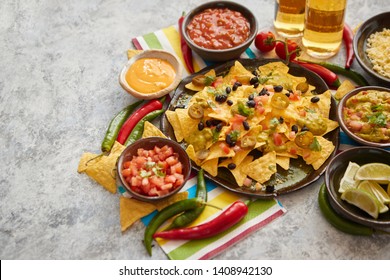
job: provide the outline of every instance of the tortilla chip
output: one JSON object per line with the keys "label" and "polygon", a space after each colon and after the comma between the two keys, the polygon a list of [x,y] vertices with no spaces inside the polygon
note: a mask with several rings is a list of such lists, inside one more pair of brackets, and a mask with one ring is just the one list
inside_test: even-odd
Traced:
{"label": "tortilla chip", "polygon": [[206,159],[206,161],[209,160],[217,158],[217,159],[223,157],[233,157],[235,154],[234,150],[231,148],[229,148],[229,153],[225,153],[220,147],[221,142],[215,142],[209,149],[210,153]]}
{"label": "tortilla chip", "polygon": [[195,150],[193,145],[190,144],[186,149],[186,152],[191,160],[194,162],[195,162],[196,165],[201,166],[202,161],[197,158]]}
{"label": "tortilla chip", "polygon": [[[116,163],[118,158],[126,147],[120,144],[116,140],[109,154],[107,155],[103,155],[87,163],[87,167],[84,169],[82,169],[87,175],[99,184],[103,186],[104,188],[112,193],[116,193],[117,189],[114,171],[116,167]],[[86,156],[82,156],[82,160],[85,160]]]}
{"label": "tortilla chip", "polygon": [[[236,182],[240,187],[243,186],[245,180],[247,176],[244,170],[246,170],[248,164],[252,162],[253,160],[253,156],[246,156],[245,159],[244,157],[238,166],[237,164],[235,169],[229,169],[229,170],[235,178]],[[228,159],[224,161],[218,166],[223,167],[227,167],[230,163],[234,163],[235,162],[231,159]]]}
{"label": "tortilla chip", "polygon": [[348,80],[344,80],[338,88],[335,93],[334,97],[338,100],[342,99],[342,97],[348,93],[350,91],[354,89],[355,89],[355,85],[350,81]]}
{"label": "tortilla chip", "polygon": [[140,219],[145,216],[151,213],[157,209],[155,205],[132,198],[128,198],[120,195],[120,223],[122,232],[126,231],[132,224]]}
{"label": "tortilla chip", "polygon": [[276,159],[276,163],[285,170],[288,170],[289,169],[290,161],[290,157],[281,156],[277,156]]}
{"label": "tortilla chip", "polygon": [[260,183],[263,183],[269,180],[273,174],[277,172],[276,163],[276,152],[272,151],[253,161],[247,165],[244,171],[250,177]]}
{"label": "tortilla chip", "polygon": [[93,161],[95,157],[96,161],[100,156],[104,156],[101,154],[96,154],[87,152],[83,154],[79,162],[79,163],[77,171],[79,173],[84,173],[87,168],[89,163]]}
{"label": "tortilla chip", "polygon": [[184,139],[182,129],[177,115],[176,111],[173,111],[167,110],[165,113],[166,116],[174,131],[175,137],[177,142],[181,142]]}
{"label": "tortilla chip", "polygon": [[322,137],[317,137],[319,142],[321,146],[321,157],[320,157],[313,162],[312,165],[315,170],[319,169],[329,157],[332,153],[334,151],[335,147],[332,142]]}
{"label": "tortilla chip", "polygon": [[191,135],[194,131],[197,131],[199,120],[193,119],[188,115],[188,109],[180,109],[180,108],[175,110],[177,117],[179,123],[181,127],[181,132],[184,139]]}
{"label": "tortilla chip", "polygon": [[223,79],[224,83],[229,83],[233,80],[235,80],[240,82],[243,84],[249,84],[250,80],[254,75],[243,66],[239,61],[235,61],[234,66],[231,67],[228,73]]}
{"label": "tortilla chip", "polygon": [[217,176],[218,172],[218,158],[213,158],[215,159],[208,160],[202,163],[201,167],[212,176],[215,177]]}
{"label": "tortilla chip", "polygon": [[[193,84],[191,81],[190,83],[186,84],[185,87],[186,88],[193,91],[202,91],[206,85],[201,86]],[[204,76],[213,78],[214,80],[216,77],[216,73],[214,69],[211,69],[211,70],[204,74]]]}
{"label": "tortilla chip", "polygon": [[338,127],[339,127],[339,123],[336,121],[330,120],[332,119],[326,119],[325,117],[324,121],[325,121],[327,126],[327,130],[322,134],[322,136],[326,134],[331,131],[332,131]]}
{"label": "tortilla chip", "polygon": [[155,136],[160,137],[167,138],[163,132],[158,128],[151,123],[152,122],[146,121],[144,124],[144,130],[142,136],[142,138],[153,137]]}

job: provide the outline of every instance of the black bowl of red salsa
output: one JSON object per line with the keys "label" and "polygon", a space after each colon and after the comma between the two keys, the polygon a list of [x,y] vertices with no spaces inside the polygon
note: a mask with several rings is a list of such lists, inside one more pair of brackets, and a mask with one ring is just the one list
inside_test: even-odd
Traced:
{"label": "black bowl of red salsa", "polygon": [[186,15],[183,22],[182,29],[183,38],[191,49],[204,59],[210,61],[225,61],[237,58],[248,48],[255,38],[258,28],[257,22],[253,13],[245,7],[237,3],[228,1],[214,1],[206,3],[195,8]]}
{"label": "black bowl of red salsa", "polygon": [[189,157],[184,149],[176,142],[168,138],[156,137],[149,137],[140,139],[127,147],[122,153],[117,162],[117,184],[124,187],[129,194],[134,198],[144,201],[155,201],[164,199],[180,191],[190,176],[191,168],[191,163]]}
{"label": "black bowl of red salsa", "polygon": [[363,145],[378,147],[390,147],[390,89],[388,88],[377,86],[358,87],[346,94],[339,102],[337,110],[337,115],[339,123],[342,129],[350,138]]}

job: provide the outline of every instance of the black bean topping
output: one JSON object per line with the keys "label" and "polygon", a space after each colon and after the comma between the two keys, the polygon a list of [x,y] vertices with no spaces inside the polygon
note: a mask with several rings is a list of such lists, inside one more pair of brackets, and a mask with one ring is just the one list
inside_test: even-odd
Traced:
{"label": "black bean topping", "polygon": [[212,125],[212,121],[211,120],[207,120],[206,123],[206,124],[207,127],[211,127]]}
{"label": "black bean topping", "polygon": [[222,122],[221,120],[213,119],[211,121],[211,125],[214,126],[216,126]]}
{"label": "black bean topping", "polygon": [[203,122],[199,122],[198,125],[198,130],[201,131],[203,130],[205,126]]}
{"label": "black bean topping", "polygon": [[260,92],[259,94],[260,96],[268,94],[267,93],[267,91],[264,87]]}
{"label": "black bean topping", "polygon": [[231,92],[231,87],[228,86],[228,88],[227,86],[225,90],[226,94],[230,94]]}
{"label": "black bean topping", "polygon": [[228,165],[228,169],[232,170],[236,168],[236,164],[232,163],[231,163],[229,164]]}
{"label": "black bean topping", "polygon": [[254,94],[250,94],[248,97],[249,100],[253,100],[254,98]]}
{"label": "black bean topping", "polygon": [[215,96],[215,101],[219,102],[217,103],[222,103],[226,101],[227,99],[227,95],[223,94],[219,94]]}
{"label": "black bean topping", "polygon": [[235,82],[232,89],[234,91],[236,91],[239,86],[243,86],[242,85],[240,82]]}
{"label": "black bean topping", "polygon": [[259,80],[257,76],[255,76],[250,79],[250,84],[253,85],[254,85],[254,84],[259,82]]}
{"label": "black bean topping", "polygon": [[258,82],[252,85],[254,86],[252,87],[256,88],[261,84]]}
{"label": "black bean topping", "polygon": [[234,105],[233,104],[233,101],[231,100],[227,100],[227,104],[230,106]]}
{"label": "black bean topping", "polygon": [[246,104],[247,104],[248,107],[253,108],[256,106],[256,102],[253,100],[248,100]]}
{"label": "black bean topping", "polygon": [[274,87],[274,91],[277,92],[281,92],[283,90],[283,86],[279,85],[275,86]]}
{"label": "black bean topping", "polygon": [[290,97],[290,92],[284,94],[288,97]]}
{"label": "black bean topping", "polygon": [[314,97],[312,97],[311,100],[312,103],[316,103],[321,100],[320,99],[320,98],[316,96]]}
{"label": "black bean topping", "polygon": [[232,142],[231,135],[230,134],[226,135],[226,137],[225,142],[230,146],[231,145],[233,141]]}
{"label": "black bean topping", "polygon": [[291,128],[291,130],[295,132],[296,133],[298,133],[298,129],[299,130],[297,125],[294,124]]}
{"label": "black bean topping", "polygon": [[243,125],[245,130],[249,130],[250,128],[250,127],[247,121],[243,121]]}
{"label": "black bean topping", "polygon": [[222,130],[223,125],[224,124],[220,123],[216,125],[216,131],[219,132]]}
{"label": "black bean topping", "polygon": [[279,122],[281,124],[285,123],[284,122],[284,118],[281,116],[280,115]]}

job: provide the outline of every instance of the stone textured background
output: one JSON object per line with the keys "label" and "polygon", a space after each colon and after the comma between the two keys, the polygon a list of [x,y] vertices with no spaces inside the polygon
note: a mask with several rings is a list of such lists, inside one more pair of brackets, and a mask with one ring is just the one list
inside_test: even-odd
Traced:
{"label": "stone textured background", "polygon": [[[122,108],[133,101],[118,84],[119,72],[126,62],[126,50],[133,47],[131,43],[132,38],[176,23],[182,12],[187,11],[206,1],[150,0],[139,1],[129,0],[93,0],[89,1],[69,0],[34,0],[30,1],[2,0],[0,6],[0,142],[1,151],[0,200],[0,259],[150,259],[142,244],[144,226],[139,222],[124,234],[120,232],[118,196],[110,194],[87,177],[76,172],[80,156],[85,151],[98,152],[109,121]],[[322,178],[316,184],[280,198],[288,213],[220,255],[215,259],[390,259],[389,236],[358,238],[341,233],[329,225],[320,214],[317,202],[318,187]],[[390,9],[390,3],[386,0],[348,0],[346,20],[353,28],[371,16]],[[260,30],[272,29],[274,6],[273,1],[248,0],[240,1],[254,11],[260,24]],[[165,254],[155,246],[153,259],[166,259]],[[333,61],[342,63],[344,56],[343,48]],[[355,61],[354,69],[360,69]]]}

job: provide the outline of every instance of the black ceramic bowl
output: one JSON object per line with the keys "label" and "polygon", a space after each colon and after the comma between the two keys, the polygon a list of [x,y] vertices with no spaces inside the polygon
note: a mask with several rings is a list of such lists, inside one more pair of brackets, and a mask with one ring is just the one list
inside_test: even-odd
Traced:
{"label": "black ceramic bowl", "polygon": [[[200,56],[204,59],[210,61],[226,61],[237,58],[249,47],[255,38],[257,34],[258,26],[257,21],[253,13],[247,8],[237,3],[229,1],[211,1],[213,2],[208,2],[197,7],[192,10],[185,16],[182,27],[182,32],[184,39],[190,48]],[[201,47],[194,43],[188,34],[186,29],[188,24],[190,23],[194,16],[205,10],[206,9],[220,8],[222,9],[227,8],[231,10],[240,12],[249,22],[250,26],[250,32],[249,36],[246,41],[239,45],[231,48],[225,49],[209,49]]]}
{"label": "black ceramic bowl", "polygon": [[363,146],[349,149],[342,152],[332,159],[325,172],[325,181],[330,203],[336,212],[347,219],[374,228],[390,229],[390,211],[379,214],[378,220],[373,218],[363,211],[356,207],[342,200],[341,195],[338,191],[341,179],[346,171],[349,161],[362,165],[367,163],[376,162],[390,164],[390,152],[380,148]]}
{"label": "black ceramic bowl", "polygon": [[[171,196],[176,193],[180,191],[188,179],[190,175],[191,169],[191,163],[189,158],[185,150],[176,142],[172,140],[167,138],[157,137],[147,137],[139,140],[128,146],[122,153],[117,162],[116,174],[117,176],[117,184],[123,186],[130,195],[136,199],[148,202],[152,202],[161,200]],[[182,164],[182,174],[184,175],[184,179],[183,183],[172,191],[165,195],[161,196],[151,196],[143,195],[137,192],[133,191],[129,184],[125,179],[121,172],[123,168],[123,163],[127,161],[132,159],[133,156],[137,154],[137,149],[142,148],[148,150],[152,149],[156,146],[161,148],[166,145],[172,147],[174,152],[178,154],[179,160]]]}
{"label": "black ceramic bowl", "polygon": [[385,28],[390,29],[390,12],[386,12],[374,16],[364,22],[359,28],[356,33],[354,37],[353,44],[354,51],[358,62],[365,71],[377,79],[385,83],[386,84],[390,84],[390,79],[377,73],[377,72],[373,70],[373,65],[368,57],[366,53],[367,45],[367,40],[373,33],[382,31]]}
{"label": "black ceramic bowl", "polygon": [[390,141],[388,142],[380,142],[382,143],[369,141],[358,136],[351,131],[349,129],[345,123],[343,116],[343,109],[348,99],[352,97],[360,92],[368,90],[372,90],[385,91],[390,92],[390,89],[388,88],[376,86],[368,86],[364,87],[360,87],[353,90],[346,94],[340,101],[337,106],[337,118],[341,128],[348,136],[357,142],[363,145],[377,147],[385,148],[386,147],[390,147]]}

